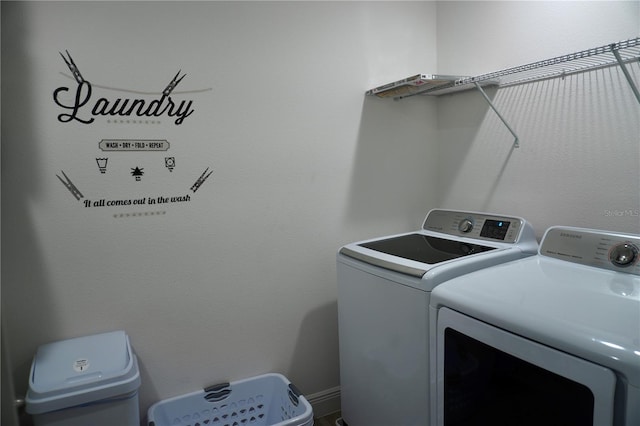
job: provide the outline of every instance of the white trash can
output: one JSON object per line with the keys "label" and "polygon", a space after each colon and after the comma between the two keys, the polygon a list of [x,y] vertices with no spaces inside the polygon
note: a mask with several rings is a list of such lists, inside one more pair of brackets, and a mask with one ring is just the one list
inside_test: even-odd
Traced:
{"label": "white trash can", "polygon": [[111,332],[50,343],[39,347],[32,363],[26,400],[26,410],[33,418],[35,426],[140,426],[138,395],[140,376],[136,357],[133,353],[128,337],[124,331]]}

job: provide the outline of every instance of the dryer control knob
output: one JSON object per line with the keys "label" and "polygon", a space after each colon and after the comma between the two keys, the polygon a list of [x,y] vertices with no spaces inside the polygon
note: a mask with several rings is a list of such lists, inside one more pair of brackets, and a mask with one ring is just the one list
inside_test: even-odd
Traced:
{"label": "dryer control knob", "polygon": [[627,267],[633,264],[634,261],[638,258],[638,254],[639,250],[634,244],[628,243],[622,243],[614,246],[610,252],[609,257],[610,261],[615,265],[619,267]]}
{"label": "dryer control knob", "polygon": [[462,220],[461,220],[458,226],[458,230],[463,233],[467,233],[471,231],[473,228],[473,223],[471,219],[467,218]]}

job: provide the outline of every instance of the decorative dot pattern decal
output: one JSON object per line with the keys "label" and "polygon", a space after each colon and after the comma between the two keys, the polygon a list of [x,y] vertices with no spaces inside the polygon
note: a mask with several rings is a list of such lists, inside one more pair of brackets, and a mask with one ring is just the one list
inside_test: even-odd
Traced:
{"label": "decorative dot pattern decal", "polygon": [[160,124],[163,122],[160,120],[146,120],[124,119],[108,119],[105,121],[109,124],[136,124],[153,125]]}
{"label": "decorative dot pattern decal", "polygon": [[113,217],[116,218],[124,218],[137,217],[158,216],[165,215],[167,211],[151,211],[149,212],[138,212],[124,213],[114,214]]}

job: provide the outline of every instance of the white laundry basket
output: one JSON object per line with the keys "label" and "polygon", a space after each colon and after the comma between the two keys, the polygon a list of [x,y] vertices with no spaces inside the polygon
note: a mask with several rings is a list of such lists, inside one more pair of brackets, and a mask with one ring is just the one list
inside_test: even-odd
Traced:
{"label": "white laundry basket", "polygon": [[26,411],[33,416],[35,426],[139,426],[140,420],[138,398],[138,389],[140,385],[140,376],[136,357],[133,353],[128,337],[124,331],[111,332],[50,343],[39,347],[32,363],[26,402]]}
{"label": "white laundry basket", "polygon": [[313,426],[313,413],[310,404],[288,379],[281,374],[271,373],[238,381],[211,386],[202,390],[158,402],[148,409],[148,426]]}

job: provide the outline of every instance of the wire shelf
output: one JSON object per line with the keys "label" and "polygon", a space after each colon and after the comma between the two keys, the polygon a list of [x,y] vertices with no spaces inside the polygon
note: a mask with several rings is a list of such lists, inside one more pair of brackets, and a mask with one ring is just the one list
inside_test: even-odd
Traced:
{"label": "wire shelf", "polygon": [[552,78],[562,77],[577,73],[590,71],[636,61],[640,61],[640,37],[631,39],[553,58],[502,70],[473,77],[463,77],[451,83],[426,90],[422,94],[437,95],[476,88],[475,82],[483,86],[492,84],[504,87]]}
{"label": "wire shelf", "polygon": [[[554,78],[562,78],[569,75],[584,72],[615,66],[619,66],[624,74],[635,97],[640,104],[640,92],[626,65],[633,62],[640,62],[640,37],[635,38],[548,59],[473,77],[449,77],[436,80],[422,80],[427,75],[418,75],[370,90],[365,94],[370,95],[375,94],[381,97],[392,97],[396,100],[415,95],[429,95],[438,96],[450,93],[473,89],[477,89],[484,97],[487,102],[514,137],[514,147],[519,147],[519,139],[517,133],[500,113],[481,87],[493,85],[504,87]],[[412,84],[408,91],[405,86],[414,80],[420,76],[420,84]]]}

